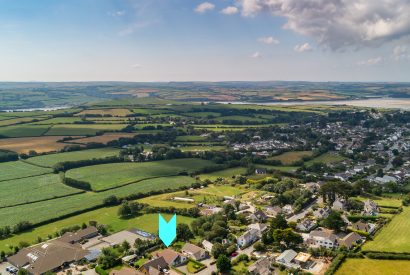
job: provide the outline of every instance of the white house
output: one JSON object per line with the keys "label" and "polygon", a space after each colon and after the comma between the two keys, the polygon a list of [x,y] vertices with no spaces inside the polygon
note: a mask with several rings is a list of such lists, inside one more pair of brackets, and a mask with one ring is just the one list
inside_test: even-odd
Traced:
{"label": "white house", "polygon": [[237,243],[239,247],[246,247],[250,245],[259,239],[260,234],[259,230],[255,229],[251,229],[247,231],[244,234],[237,238]]}

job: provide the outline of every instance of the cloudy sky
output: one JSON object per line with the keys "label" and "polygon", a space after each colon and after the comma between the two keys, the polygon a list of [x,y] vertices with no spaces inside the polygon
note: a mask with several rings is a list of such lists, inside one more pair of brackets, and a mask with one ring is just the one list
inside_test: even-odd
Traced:
{"label": "cloudy sky", "polygon": [[410,81],[410,0],[213,0],[204,1],[186,0],[0,0],[0,81],[70,81],[113,80],[136,81],[171,81],[274,80],[344,81]]}

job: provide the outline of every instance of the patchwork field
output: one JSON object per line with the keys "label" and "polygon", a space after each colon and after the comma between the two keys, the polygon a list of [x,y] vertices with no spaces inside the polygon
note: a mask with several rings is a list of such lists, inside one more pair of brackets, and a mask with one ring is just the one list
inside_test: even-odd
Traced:
{"label": "patchwork field", "polygon": [[101,148],[99,149],[95,149],[85,150],[70,152],[54,154],[45,155],[41,156],[33,157],[26,160],[27,162],[41,166],[51,167],[56,164],[61,162],[68,161],[75,161],[91,159],[96,158],[102,158],[114,156],[118,156],[120,150],[112,148]]}
{"label": "patchwork field", "polygon": [[331,164],[343,161],[345,158],[342,156],[336,154],[330,153],[325,153],[305,163],[308,165],[308,166],[313,164],[314,163],[320,163]]}
{"label": "patchwork field", "polygon": [[130,110],[126,109],[87,109],[89,110],[84,110],[77,114],[76,115],[76,116],[89,115],[98,115],[105,116],[124,117],[132,113]]}
{"label": "patchwork field", "polygon": [[363,250],[366,251],[394,252],[399,253],[410,253],[410,234],[407,233],[410,232],[410,207],[403,207],[403,212],[394,216],[391,222],[384,226],[379,233],[375,236],[374,240],[368,242],[363,246]]}
{"label": "patchwork field", "polygon": [[0,127],[0,136],[9,137],[35,137],[43,135],[49,128],[49,126],[47,125],[19,125],[15,126],[12,126]]}
{"label": "patchwork field", "polygon": [[213,164],[212,162],[199,159],[178,159],[174,160],[139,163],[122,163],[106,164],[84,167],[67,171],[66,175],[67,177],[83,181],[89,182],[94,190],[102,190],[123,185],[140,180],[149,178],[176,175],[184,171],[187,172],[192,172],[202,168]]}
{"label": "patchwork field", "polygon": [[77,135],[81,136],[88,135],[96,135],[97,132],[108,131],[106,132],[113,131],[118,131],[124,128],[127,125],[121,124],[59,124],[51,127],[49,131],[45,135],[51,136],[54,135],[60,136],[63,135],[73,135],[73,136]]}
{"label": "patchwork field", "polygon": [[44,168],[33,165],[20,161],[15,161],[11,162],[8,162],[0,163],[0,182],[3,181],[21,178],[40,175],[53,172],[51,171],[53,170],[46,168]]}
{"label": "patchwork field", "polygon": [[187,176],[179,176],[175,177],[168,177],[144,180],[136,183],[103,192],[91,192],[75,195],[65,198],[59,198],[51,200],[7,208],[0,209],[0,227],[8,225],[11,226],[21,221],[30,221],[33,223],[37,223],[60,217],[64,215],[71,214],[82,210],[91,208],[102,204],[104,198],[113,195],[120,197],[124,197],[131,194],[142,193],[147,193],[153,191],[172,189],[189,186],[196,181],[192,178]]}
{"label": "patchwork field", "polygon": [[57,142],[65,137],[63,136],[40,136],[42,137],[22,138],[14,138],[0,139],[0,149],[5,149],[17,152],[18,153],[27,153],[32,150],[34,150],[39,153],[57,151],[62,149],[69,144]]}
{"label": "patchwork field", "polygon": [[59,175],[55,174],[49,174],[45,175],[37,176],[27,178],[5,181],[0,181],[0,189],[2,190],[0,193],[0,207],[10,206],[48,199],[64,196],[81,192],[81,190],[75,189],[62,184]]}
{"label": "patchwork field", "polygon": [[[110,232],[115,232],[132,228],[140,229],[157,235],[158,223],[158,214],[146,214],[127,219],[122,219],[117,216],[118,207],[112,207],[108,208],[104,208],[92,211],[59,221],[42,226],[39,227],[31,231],[17,235],[5,240],[0,240],[0,250],[9,251],[10,246],[17,246],[21,242],[25,242],[32,243],[36,241],[38,237],[46,239],[49,234],[59,231],[64,228],[76,225],[81,225],[83,222],[96,221],[100,224],[106,224]],[[194,219],[193,218],[177,215],[177,223],[184,223],[189,225]],[[163,217],[168,220],[173,216],[169,214],[163,214]]]}
{"label": "patchwork field", "polygon": [[290,165],[294,163],[303,159],[303,157],[307,157],[312,155],[312,152],[310,151],[293,151],[291,152],[286,152],[282,154],[271,158],[272,159],[281,161],[283,165]]}
{"label": "patchwork field", "polygon": [[111,141],[113,140],[117,140],[120,138],[130,138],[135,136],[137,134],[133,133],[105,133],[102,135],[91,137],[81,138],[73,140],[74,141],[72,142],[85,144],[90,143],[101,143],[106,144]]}
{"label": "patchwork field", "polygon": [[336,273],[336,275],[370,275],[406,275],[410,269],[410,261],[398,260],[384,260],[362,259],[347,259],[342,265]]}
{"label": "patchwork field", "polygon": [[[16,118],[5,120],[0,120],[0,126],[5,126],[17,124],[21,123],[30,122],[37,118],[28,117],[23,117],[25,118]],[[39,119],[46,119],[44,118],[38,118]]]}

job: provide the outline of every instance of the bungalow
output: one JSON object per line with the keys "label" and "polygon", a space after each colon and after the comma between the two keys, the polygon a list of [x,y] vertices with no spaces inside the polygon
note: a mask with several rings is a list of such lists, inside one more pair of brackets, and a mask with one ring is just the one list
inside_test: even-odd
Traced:
{"label": "bungalow", "polygon": [[340,246],[344,246],[349,249],[351,248],[355,245],[359,243],[363,240],[363,237],[361,236],[355,232],[352,232],[350,233],[344,237],[340,239],[339,240]]}
{"label": "bungalow", "polygon": [[256,168],[255,170],[255,174],[267,174],[267,169],[263,168]]}
{"label": "bungalow", "polygon": [[255,229],[251,229],[247,231],[244,234],[237,238],[237,243],[239,247],[247,247],[259,239],[260,231]]}
{"label": "bungalow", "polygon": [[299,252],[295,258],[294,257],[294,262],[299,265],[303,268],[304,268],[308,267],[311,262],[310,260],[311,258],[311,254],[306,253],[302,252]]}
{"label": "bungalow", "polygon": [[282,207],[282,213],[283,213],[287,216],[292,215],[294,212],[292,205],[288,204]]}
{"label": "bungalow", "polygon": [[332,207],[332,209],[338,211],[342,211],[346,210],[346,204],[344,200],[342,199],[337,199],[333,202]]}
{"label": "bungalow", "polygon": [[203,240],[202,243],[202,245],[205,249],[207,251],[210,253],[212,252],[213,244],[210,242],[206,240]]}
{"label": "bungalow", "polygon": [[257,210],[257,211],[249,216],[249,219],[253,222],[265,222],[268,218],[268,216],[261,210]]}
{"label": "bungalow", "polygon": [[326,207],[317,209],[317,210],[313,212],[314,215],[316,219],[324,219],[328,217],[330,213],[330,209],[327,205]]}
{"label": "bungalow", "polygon": [[183,254],[196,260],[199,261],[203,260],[209,257],[209,252],[206,250],[202,248],[197,246],[187,242],[181,250]]}
{"label": "bungalow", "polygon": [[300,231],[307,232],[311,231],[312,229],[316,227],[316,223],[313,221],[309,219],[306,219],[302,221],[298,223],[297,222],[296,229]]}
{"label": "bungalow", "polygon": [[385,184],[391,182],[397,183],[397,179],[395,177],[387,175],[382,176],[384,177],[376,177],[374,181],[379,184]]}
{"label": "bungalow", "polygon": [[163,275],[169,268],[168,264],[167,263],[163,257],[159,257],[159,258],[154,259],[147,262],[142,265],[139,270],[141,272],[144,274],[149,275]]}
{"label": "bungalow", "polygon": [[334,248],[338,246],[338,238],[332,231],[328,230],[322,230],[315,230],[310,232],[307,239],[304,241],[311,247],[322,247],[330,249]]}
{"label": "bungalow", "polygon": [[373,224],[367,223],[361,220],[359,221],[358,221],[352,225],[352,228],[356,230],[362,231],[370,234],[373,233],[374,229],[375,229],[375,225]]}
{"label": "bungalow", "polygon": [[166,249],[162,251],[155,253],[155,258],[158,258],[163,257],[166,262],[169,266],[178,266],[184,264],[188,259],[186,256],[171,249]]}
{"label": "bungalow", "polygon": [[63,242],[69,243],[71,244],[78,243],[87,239],[90,239],[99,235],[97,228],[93,226],[89,226],[76,232],[66,232],[59,240]]}
{"label": "bungalow", "polygon": [[262,258],[258,260],[248,268],[249,273],[253,275],[268,275],[272,274],[271,270],[271,261],[269,258],[265,257]]}
{"label": "bungalow", "polygon": [[258,223],[254,223],[256,224],[251,224],[247,226],[248,230],[250,230],[254,229],[258,231],[258,234],[261,239],[262,235],[268,228],[266,224]]}
{"label": "bungalow", "polygon": [[286,250],[282,253],[276,258],[276,262],[285,266],[291,268],[299,269],[301,267],[293,261],[298,254],[298,253],[291,249],[287,250]]}
{"label": "bungalow", "polygon": [[269,206],[264,209],[267,216],[273,218],[277,216],[278,214],[282,213],[282,208],[278,206],[272,206],[274,207]]}
{"label": "bungalow", "polygon": [[368,216],[377,216],[379,214],[379,210],[378,206],[374,201],[370,200],[366,200],[364,203],[364,208],[362,214]]}

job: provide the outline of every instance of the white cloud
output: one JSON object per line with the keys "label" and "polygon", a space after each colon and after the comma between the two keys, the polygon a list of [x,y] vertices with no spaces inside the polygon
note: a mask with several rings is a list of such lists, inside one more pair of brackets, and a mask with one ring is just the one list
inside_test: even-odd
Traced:
{"label": "white cloud", "polygon": [[398,45],[400,46],[396,46],[393,50],[393,58],[398,61],[399,60],[410,59],[410,49],[408,46],[402,45]]}
{"label": "white cloud", "polygon": [[232,15],[238,13],[238,11],[239,11],[237,7],[233,6],[229,6],[221,10],[221,13],[228,15]]}
{"label": "white cloud", "polygon": [[209,2],[204,2],[200,4],[195,8],[195,12],[200,13],[204,13],[208,11],[213,10],[215,7],[215,5]]}
{"label": "white cloud", "polygon": [[137,64],[133,64],[131,67],[135,69],[141,68],[143,66],[141,64],[135,63]]}
{"label": "white cloud", "polygon": [[271,44],[276,45],[280,43],[279,40],[276,39],[270,36],[268,37],[262,37],[257,40],[260,42],[266,44]]}
{"label": "white cloud", "polygon": [[121,11],[115,11],[107,13],[111,16],[116,17],[120,17],[124,15],[125,15],[126,12],[123,10],[119,10]]}
{"label": "white cloud", "polygon": [[262,57],[262,54],[259,52],[254,52],[251,56],[251,58],[253,58],[257,59]]}
{"label": "white cloud", "polygon": [[383,61],[383,58],[381,57],[374,57],[376,58],[372,58],[365,60],[364,60],[357,62],[357,65],[362,66],[373,66],[378,64]]}
{"label": "white cloud", "polygon": [[294,47],[294,49],[295,51],[300,53],[305,52],[312,51],[313,49],[310,45],[309,43],[305,43],[303,44],[299,44]]}
{"label": "white cloud", "polygon": [[364,0],[239,0],[241,11],[243,16],[255,16],[263,12],[267,12],[287,19],[284,28],[315,39],[322,47],[334,50],[342,50],[348,48],[357,49],[363,47],[370,47],[379,46],[388,42],[410,36],[410,0]]}

